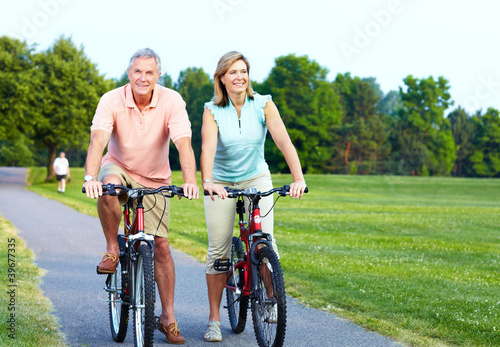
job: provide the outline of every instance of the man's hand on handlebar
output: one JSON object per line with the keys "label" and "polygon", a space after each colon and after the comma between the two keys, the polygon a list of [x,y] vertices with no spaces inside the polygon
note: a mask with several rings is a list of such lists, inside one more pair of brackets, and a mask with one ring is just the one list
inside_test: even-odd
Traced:
{"label": "man's hand on handlebar", "polygon": [[92,199],[96,199],[101,196],[103,192],[102,187],[102,182],[93,180],[85,182],[84,181],[83,187],[85,190],[87,197],[91,198]]}
{"label": "man's hand on handlebar", "polygon": [[[185,183],[180,187],[182,187],[184,192],[184,196],[191,200],[192,199],[198,199],[199,197],[199,188],[197,184],[195,183]],[[179,195],[179,199],[181,199],[183,197]]]}

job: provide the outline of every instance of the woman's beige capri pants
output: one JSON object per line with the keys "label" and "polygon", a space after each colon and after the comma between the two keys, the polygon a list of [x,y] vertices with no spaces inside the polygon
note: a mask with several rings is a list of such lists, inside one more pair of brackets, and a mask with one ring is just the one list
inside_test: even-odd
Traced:
{"label": "woman's beige capri pants", "polygon": [[[231,198],[221,199],[214,195],[215,201],[211,200],[210,196],[205,196],[204,201],[209,243],[207,255],[207,259],[206,274],[219,274],[224,272],[214,270],[214,263],[217,258],[230,258],[231,246],[233,234],[235,227],[236,203],[237,199]],[[247,180],[235,183],[217,180],[214,179],[214,183],[234,189],[240,189],[255,188],[259,191],[266,191],[273,188],[270,171],[267,168],[265,171]],[[273,195],[262,198],[259,204],[262,216],[267,215],[261,219],[263,232],[273,235],[273,210],[270,210],[273,204]],[[247,219],[249,216],[249,201],[245,197],[245,208]],[[273,248],[278,255],[278,252],[275,240],[273,236]]]}

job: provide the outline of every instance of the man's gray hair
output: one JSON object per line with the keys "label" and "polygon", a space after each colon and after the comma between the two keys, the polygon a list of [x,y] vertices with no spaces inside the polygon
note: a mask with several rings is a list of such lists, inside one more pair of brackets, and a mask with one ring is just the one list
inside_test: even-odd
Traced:
{"label": "man's gray hair", "polygon": [[158,73],[161,73],[161,60],[159,56],[156,52],[149,48],[144,48],[135,52],[132,56],[129,62],[128,66],[128,70],[130,70],[136,58],[155,58],[155,59],[157,66]]}

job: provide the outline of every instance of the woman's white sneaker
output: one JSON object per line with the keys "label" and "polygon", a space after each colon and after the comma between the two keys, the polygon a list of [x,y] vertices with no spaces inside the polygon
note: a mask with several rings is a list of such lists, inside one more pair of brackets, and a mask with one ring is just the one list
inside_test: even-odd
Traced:
{"label": "woman's white sneaker", "polygon": [[222,336],[220,328],[220,321],[209,321],[207,332],[204,336],[204,340],[208,342],[218,342],[222,341]]}

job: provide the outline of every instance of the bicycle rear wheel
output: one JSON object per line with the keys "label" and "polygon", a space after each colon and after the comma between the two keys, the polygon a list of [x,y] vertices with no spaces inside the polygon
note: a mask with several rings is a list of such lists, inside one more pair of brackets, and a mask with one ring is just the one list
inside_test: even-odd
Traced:
{"label": "bicycle rear wheel", "polygon": [[150,248],[144,244],[139,246],[137,255],[136,268],[136,280],[134,297],[135,301],[134,316],[134,340],[135,346],[153,346],[155,323],[154,308],[155,310],[155,289],[153,259]]}
{"label": "bicycle rear wheel", "polygon": [[[126,271],[126,260],[124,256],[121,256],[119,260],[116,272],[108,275],[107,283],[107,287],[109,302],[109,313],[111,333],[114,341],[119,342],[123,342],[127,333],[129,309],[128,300],[128,295],[126,294],[126,290],[128,282],[128,277]],[[121,255],[125,250],[125,242],[122,235],[118,235],[118,240]]]}
{"label": "bicycle rear wheel", "polygon": [[257,287],[251,307],[254,329],[259,346],[264,347],[278,347],[283,345],[286,331],[286,296],[282,270],[276,254],[271,248],[263,247],[257,251],[257,258],[258,262],[257,271],[252,272],[252,276],[257,276]]}
{"label": "bicycle rear wheel", "polygon": [[231,287],[237,288],[238,292],[232,289],[226,288],[226,293],[228,313],[230,323],[232,330],[236,333],[240,333],[244,331],[247,319],[248,301],[248,296],[243,296],[244,275],[240,269],[235,269],[234,267],[238,262],[242,260],[244,253],[243,245],[240,239],[236,237],[232,237],[231,258],[232,276],[227,279],[227,285]]}

